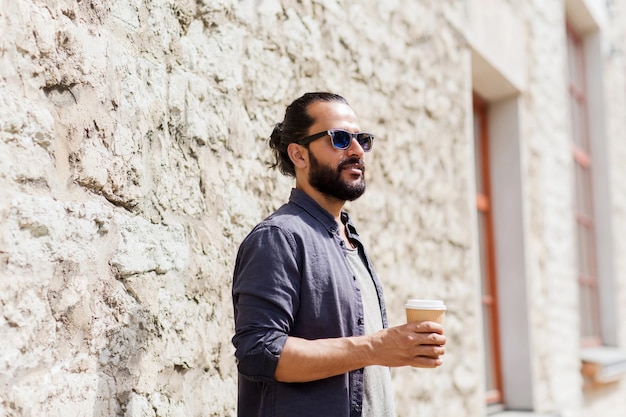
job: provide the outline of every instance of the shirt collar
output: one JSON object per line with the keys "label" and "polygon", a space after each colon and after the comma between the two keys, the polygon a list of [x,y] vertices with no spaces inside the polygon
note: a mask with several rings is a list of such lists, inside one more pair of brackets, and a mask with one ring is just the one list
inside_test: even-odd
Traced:
{"label": "shirt collar", "polygon": [[[328,211],[324,209],[310,196],[301,190],[293,188],[290,196],[289,201],[299,206],[324,225],[325,228],[330,232],[334,234],[338,232],[338,226],[334,217]],[[351,220],[347,211],[341,211],[341,220],[346,226],[348,237],[359,240],[359,236],[354,225]]]}

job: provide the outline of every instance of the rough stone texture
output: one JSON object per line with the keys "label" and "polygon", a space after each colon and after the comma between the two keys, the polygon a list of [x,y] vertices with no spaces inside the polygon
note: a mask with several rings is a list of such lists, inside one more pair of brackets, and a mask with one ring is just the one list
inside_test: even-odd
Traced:
{"label": "rough stone texture", "polygon": [[[184,416],[233,415],[236,393],[236,377],[231,340],[230,276],[236,247],[251,226],[285,200],[292,183],[270,170],[266,138],[288,102],[307,89],[329,89],[348,96],[367,128],[378,133],[379,154],[370,161],[372,193],[353,209],[378,260],[389,289],[393,322],[401,321],[401,300],[392,294],[410,292],[443,296],[458,315],[450,314],[450,370],[441,372],[439,385],[456,393],[451,409],[480,410],[476,387],[478,369],[459,352],[477,349],[475,340],[462,337],[460,317],[475,321],[469,270],[471,238],[462,220],[467,217],[469,159],[464,103],[470,88],[464,71],[463,37],[447,21],[460,12],[454,2],[381,2],[175,1],[2,1],[1,5],[1,174],[2,336],[0,379],[0,414],[11,416],[67,415]],[[423,405],[428,409],[446,407],[446,398],[435,396],[432,384],[408,369],[398,374],[399,385],[409,381],[417,387],[406,400],[434,399]],[[407,223],[416,228],[406,235]],[[404,235],[402,246],[394,235]]]}
{"label": "rough stone texture", "polygon": [[527,248],[530,313],[534,351],[533,370],[536,379],[535,404],[540,411],[559,411],[564,416],[570,416],[581,407],[580,387],[582,383],[579,370],[578,295],[575,245],[562,242],[575,242],[576,236],[574,209],[574,183],[571,147],[572,141],[569,135],[569,105],[567,91],[567,56],[565,30],[555,30],[565,26],[564,4],[560,2],[534,2],[527,12],[533,17],[529,21],[529,72],[528,91],[524,98],[523,127],[526,151],[525,169],[528,233]]}
{"label": "rough stone texture", "polygon": [[[0,0],[0,339],[0,416],[230,416],[235,414],[236,371],[230,339],[233,331],[230,282],[236,247],[252,226],[287,199],[292,182],[269,168],[268,135],[289,102],[305,91],[322,89],[344,94],[360,117],[362,128],[377,133],[375,152],[368,156],[368,193],[349,208],[372,255],[386,291],[391,325],[402,323],[406,295],[446,299],[448,347],[444,366],[437,370],[394,369],[399,416],[480,416],[484,413],[480,317],[474,220],[470,56],[463,32],[464,2],[449,0],[382,1],[284,0],[116,0]],[[563,1],[510,1],[529,29],[529,89],[523,92],[523,163],[529,227],[528,256],[531,310],[546,312],[532,315],[536,403],[539,410],[582,417],[573,239],[571,173],[564,74]],[[607,127],[609,131],[614,224],[617,230],[626,230],[624,113],[626,89],[624,51],[607,61]],[[615,260],[620,316],[626,317],[626,236],[615,233]],[[623,385],[598,394],[588,409],[609,415],[625,396]],[[623,49],[624,1],[618,3],[609,35]],[[620,320],[622,343],[626,345],[626,320]]]}

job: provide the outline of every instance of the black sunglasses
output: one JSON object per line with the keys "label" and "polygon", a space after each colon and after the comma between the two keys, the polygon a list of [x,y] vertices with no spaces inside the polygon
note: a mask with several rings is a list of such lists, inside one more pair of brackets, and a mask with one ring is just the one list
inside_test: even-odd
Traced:
{"label": "black sunglasses", "polygon": [[337,129],[332,129],[307,136],[295,142],[299,144],[305,145],[313,141],[326,135],[330,137],[333,147],[340,150],[348,149],[353,139],[355,138],[365,153],[371,151],[373,145],[374,135],[362,132],[358,133],[354,133]]}

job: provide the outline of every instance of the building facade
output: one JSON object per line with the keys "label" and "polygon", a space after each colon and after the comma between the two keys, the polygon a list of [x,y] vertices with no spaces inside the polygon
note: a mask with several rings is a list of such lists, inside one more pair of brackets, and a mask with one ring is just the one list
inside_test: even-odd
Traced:
{"label": "building facade", "polygon": [[233,331],[230,285],[237,245],[253,226],[285,201],[293,184],[273,169],[267,139],[287,104],[306,91],[329,90],[345,96],[359,117],[362,128],[376,134],[375,150],[366,158],[368,192],[348,206],[384,286],[390,325],[403,323],[406,298],[437,298],[447,302],[445,364],[437,369],[393,369],[398,417],[502,416],[619,417],[626,415],[626,113],[626,1],[622,0],[290,0],[196,1],[116,0],[94,1],[0,0],[0,339],[0,416],[235,416],[237,375],[231,342]]}

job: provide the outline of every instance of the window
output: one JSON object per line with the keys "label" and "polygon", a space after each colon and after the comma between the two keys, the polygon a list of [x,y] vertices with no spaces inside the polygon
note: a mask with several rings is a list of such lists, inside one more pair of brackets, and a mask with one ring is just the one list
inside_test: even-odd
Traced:
{"label": "window", "polygon": [[610,194],[609,189],[608,149],[605,138],[604,123],[604,108],[601,36],[596,25],[579,17],[591,14],[581,12],[574,3],[566,9],[566,22],[569,80],[568,86],[571,117],[572,153],[575,173],[575,218],[577,230],[578,261],[577,265],[580,303],[580,323],[582,372],[585,377],[585,388],[592,391],[597,385],[610,384],[623,379],[626,374],[626,352],[618,347],[617,304],[612,255],[614,251],[612,242],[615,231],[611,224]]}
{"label": "window", "polygon": [[501,376],[498,326],[496,280],[496,261],[495,257],[493,223],[491,203],[488,126],[487,107],[486,103],[475,95],[474,100],[474,138],[475,160],[476,190],[476,204],[477,210],[481,284],[481,291],[485,364],[486,404],[496,404],[502,402],[502,380]]}
{"label": "window", "polygon": [[596,255],[596,237],[593,207],[591,147],[588,122],[587,95],[585,79],[584,51],[582,40],[569,25],[567,31],[569,80],[568,86],[571,116],[572,135],[573,141],[572,148],[575,171],[575,208],[576,212],[578,275],[581,329],[581,342],[583,346],[596,346],[602,344],[602,333],[600,317],[599,291]]}

